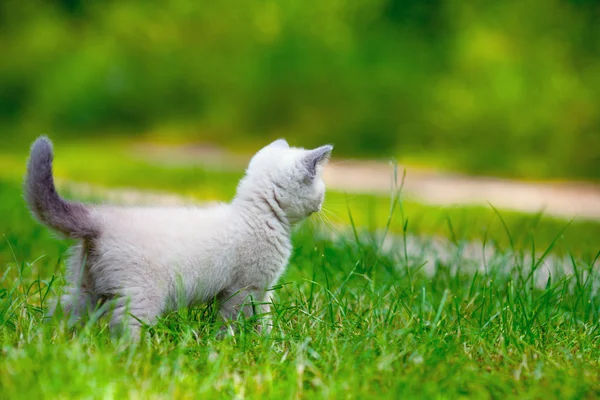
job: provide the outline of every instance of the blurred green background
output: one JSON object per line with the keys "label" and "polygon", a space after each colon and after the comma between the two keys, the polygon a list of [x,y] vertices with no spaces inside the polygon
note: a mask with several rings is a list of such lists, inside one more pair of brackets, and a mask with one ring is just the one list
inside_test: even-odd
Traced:
{"label": "blurred green background", "polygon": [[306,147],[328,142],[335,143],[337,156],[381,158],[396,157],[402,162],[480,174],[549,179],[600,179],[600,2],[591,0],[468,1],[436,0],[307,0],[204,2],[190,0],[36,1],[3,0],[0,4],[0,128],[5,148],[22,145],[41,133],[63,138],[95,138],[112,135],[214,143],[251,150],[275,137],[287,137],[292,143]]}

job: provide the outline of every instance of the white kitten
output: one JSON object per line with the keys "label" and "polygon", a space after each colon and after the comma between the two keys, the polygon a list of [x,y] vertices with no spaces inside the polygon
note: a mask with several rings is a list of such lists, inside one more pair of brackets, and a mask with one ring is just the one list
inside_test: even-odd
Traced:
{"label": "white kitten", "polygon": [[63,200],[56,192],[52,174],[52,144],[46,137],[41,137],[32,145],[25,187],[25,196],[30,209],[37,219],[51,228],[69,237],[79,239],[68,265],[69,291],[61,300],[64,309],[75,317],[109,300],[114,302],[111,317],[111,329],[125,326],[137,339],[142,321],[151,325],[158,316],[182,306],[188,306],[216,299],[223,317],[229,320],[234,319],[241,313],[248,317],[254,313],[253,300],[263,313],[270,311],[266,289],[275,284],[287,266],[291,251],[291,226],[319,210],[324,199],[325,186],[321,176],[323,167],[329,158],[333,146],[328,145],[312,150],[290,148],[285,140],[277,140],[259,151],[252,159],[231,203],[207,208],[151,208],[90,205]]}

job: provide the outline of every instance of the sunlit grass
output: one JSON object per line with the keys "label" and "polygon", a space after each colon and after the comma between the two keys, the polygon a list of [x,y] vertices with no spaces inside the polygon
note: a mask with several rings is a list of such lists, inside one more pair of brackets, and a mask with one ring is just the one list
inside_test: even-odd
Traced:
{"label": "sunlit grass", "polygon": [[[397,236],[387,250],[381,250],[382,237],[357,228],[356,235],[341,235],[334,239],[327,228],[309,222],[294,234],[295,252],[288,271],[275,289],[274,331],[268,337],[258,336],[247,324],[238,337],[215,340],[218,324],[207,306],[173,313],[147,331],[140,348],[110,337],[105,320],[75,329],[60,321],[41,322],[47,301],[60,291],[63,280],[58,255],[39,257],[63,251],[65,246],[40,230],[22,207],[13,207],[12,222],[19,224],[21,241],[1,248],[4,274],[0,282],[0,340],[3,356],[0,362],[0,386],[6,398],[64,397],[191,397],[308,398],[369,397],[388,398],[409,397],[436,398],[477,397],[558,397],[592,398],[600,394],[597,342],[600,322],[600,304],[596,295],[597,274],[591,260],[576,259],[577,275],[552,277],[543,288],[532,286],[524,256],[505,257],[510,249],[501,249],[488,260],[487,269],[474,274],[460,269],[460,256],[448,265],[440,258],[433,275],[426,274],[418,261],[404,252],[402,236]],[[15,198],[19,190],[2,185],[2,200]],[[15,227],[2,222],[1,231],[9,232]],[[450,251],[460,255],[460,243]]]}

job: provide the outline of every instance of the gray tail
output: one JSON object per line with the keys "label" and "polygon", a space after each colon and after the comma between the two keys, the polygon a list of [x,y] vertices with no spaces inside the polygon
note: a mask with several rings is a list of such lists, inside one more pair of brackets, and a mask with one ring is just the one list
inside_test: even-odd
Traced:
{"label": "gray tail", "polygon": [[53,152],[52,144],[47,137],[43,136],[35,141],[32,146],[28,163],[24,192],[26,201],[30,210],[39,221],[53,229],[69,237],[76,238],[87,238],[95,236],[97,232],[92,221],[89,207],[83,204],[65,200],[58,195],[55,187],[52,170]]}

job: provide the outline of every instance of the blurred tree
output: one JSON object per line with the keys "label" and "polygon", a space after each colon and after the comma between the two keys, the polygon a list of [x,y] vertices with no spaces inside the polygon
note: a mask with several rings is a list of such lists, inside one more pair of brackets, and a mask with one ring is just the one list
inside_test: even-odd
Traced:
{"label": "blurred tree", "polygon": [[299,0],[239,0],[227,3],[174,0],[155,1],[133,0],[108,1],[62,0],[58,2],[5,0],[0,5],[0,129],[16,133],[5,141],[28,139],[42,131],[56,135],[141,134],[155,131],[168,132],[193,140],[209,140],[231,143],[285,136],[305,146],[334,141],[338,154],[375,157],[396,156],[476,173],[559,178],[600,178],[600,13],[597,0],[509,0],[505,2],[432,0],[329,0],[318,2]]}

